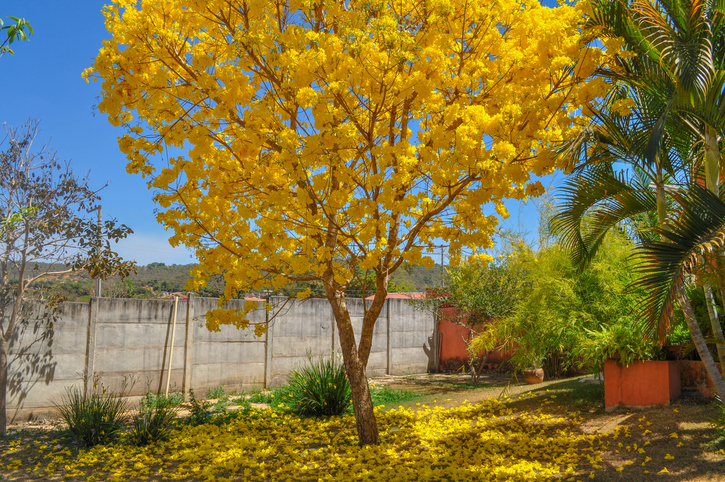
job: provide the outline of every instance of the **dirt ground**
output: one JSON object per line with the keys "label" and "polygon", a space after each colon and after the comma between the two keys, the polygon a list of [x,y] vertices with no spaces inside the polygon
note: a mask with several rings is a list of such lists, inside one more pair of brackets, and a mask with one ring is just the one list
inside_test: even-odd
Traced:
{"label": "dirt ground", "polygon": [[[490,398],[512,398],[511,406],[521,410],[538,410],[546,399],[546,411],[552,413],[569,414],[576,410],[584,418],[579,428],[585,433],[613,433],[619,428],[621,433],[616,440],[612,440],[609,449],[603,456],[603,469],[596,472],[593,480],[633,482],[647,480],[664,480],[682,482],[725,482],[725,432],[717,430],[710,422],[721,415],[720,409],[710,400],[703,398],[699,393],[686,391],[669,406],[634,409],[619,409],[609,412],[604,411],[603,387],[596,381],[582,381],[588,377],[548,381],[535,385],[528,385],[509,374],[490,370],[480,381],[480,387],[472,387],[470,377],[465,375],[433,374],[380,378],[372,381],[377,384],[414,391],[425,394],[421,399],[400,404],[406,406],[423,403],[448,407],[467,402],[473,403]],[[530,392],[535,396],[522,400],[516,400],[521,395]],[[647,456],[652,459],[641,466]],[[641,448],[646,451],[644,455],[637,451]],[[659,473],[666,466],[668,473]],[[626,466],[628,470],[616,470]]]}
{"label": "dirt ground", "polygon": [[[709,421],[720,416],[720,410],[713,402],[693,393],[686,392],[671,405],[634,410],[620,409],[607,413],[603,406],[603,390],[597,382],[583,382],[581,378],[545,382],[535,385],[528,385],[516,378],[501,372],[492,371],[484,376],[479,387],[472,387],[468,376],[435,374],[415,376],[386,377],[370,380],[374,384],[420,392],[421,398],[399,404],[405,406],[421,405],[450,407],[465,403],[472,403],[491,398],[511,398],[510,405],[517,410],[542,410],[554,414],[579,414],[584,418],[578,429],[586,433],[604,432],[614,434],[608,438],[609,447],[602,456],[602,468],[594,474],[593,481],[625,481],[662,480],[688,482],[725,481],[725,433],[714,428]],[[0,463],[7,464],[10,458],[21,458],[30,465],[43,462],[38,455],[38,447],[54,444],[64,446],[72,444],[68,435],[60,429],[60,421],[38,421],[11,426],[8,436],[0,439]],[[0,480],[26,480],[16,471],[11,475],[0,467]],[[586,473],[572,480],[590,480]],[[61,480],[61,477],[51,477],[34,480]],[[531,396],[519,399],[520,395],[531,392]],[[668,473],[659,473],[666,467]]]}

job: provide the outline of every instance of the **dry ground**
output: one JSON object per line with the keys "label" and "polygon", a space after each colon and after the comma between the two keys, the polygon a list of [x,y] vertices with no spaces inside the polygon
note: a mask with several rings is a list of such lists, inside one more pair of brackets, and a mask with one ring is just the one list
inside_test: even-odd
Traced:
{"label": "dry ground", "polygon": [[[537,385],[528,385],[508,374],[491,370],[480,381],[480,387],[472,387],[470,377],[463,375],[430,374],[417,376],[387,377],[373,381],[391,387],[416,391],[425,395],[416,401],[401,404],[408,407],[417,403],[450,407],[463,402],[476,402],[489,398],[509,397],[513,399],[512,406],[522,410],[537,410],[546,398],[546,412],[563,414],[578,412],[585,418],[580,427],[585,433],[606,432],[628,429],[629,437],[622,433],[611,445],[604,457],[603,470],[597,472],[593,480],[620,481],[664,480],[682,482],[710,482],[725,481],[725,430],[718,430],[709,422],[721,415],[720,409],[710,400],[705,399],[696,392],[686,391],[669,406],[637,409],[617,409],[609,413],[604,411],[603,390],[599,384],[582,382],[583,377],[565,380],[546,381]],[[516,400],[519,395],[532,391],[535,397]],[[629,460],[633,463],[620,473],[616,469],[625,465]],[[670,474],[658,474],[665,466]],[[645,456],[653,459],[642,466]],[[637,450],[643,447],[647,455],[640,454]],[[675,459],[664,459],[668,454]],[[644,446],[648,440],[651,445]]]}

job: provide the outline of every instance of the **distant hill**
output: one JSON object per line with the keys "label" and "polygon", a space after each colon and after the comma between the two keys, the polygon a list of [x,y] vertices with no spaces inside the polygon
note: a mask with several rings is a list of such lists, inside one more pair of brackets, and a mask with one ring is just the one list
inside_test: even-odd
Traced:
{"label": "distant hill", "polygon": [[[111,297],[125,297],[156,298],[164,293],[185,291],[192,270],[197,264],[175,265],[167,265],[163,263],[150,263],[149,265],[137,267],[137,273],[131,274],[123,283],[118,276],[103,281],[103,295]],[[71,301],[87,301],[92,295],[94,288],[94,281],[85,273],[76,273],[58,278],[42,280],[35,285],[37,289],[49,290],[61,294]],[[392,275],[392,281],[406,291],[423,292],[428,287],[438,286],[441,282],[441,266],[436,266],[430,269],[420,266],[403,265]],[[207,287],[200,294],[204,296],[219,297],[223,291],[224,283],[222,277],[215,277],[210,280]],[[39,269],[46,269],[50,265],[40,264]],[[53,269],[62,269],[62,266],[58,266]]]}
{"label": "distant hill", "polygon": [[406,291],[417,292],[424,292],[426,288],[439,286],[442,281],[442,270],[441,266],[437,265],[432,268],[428,269],[423,266],[418,266],[402,265],[392,276],[392,280],[399,286],[405,287]]}

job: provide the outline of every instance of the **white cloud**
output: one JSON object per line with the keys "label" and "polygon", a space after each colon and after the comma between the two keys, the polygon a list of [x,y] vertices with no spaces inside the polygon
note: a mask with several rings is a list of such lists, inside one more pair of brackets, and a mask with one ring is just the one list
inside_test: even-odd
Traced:
{"label": "white cloud", "polygon": [[119,253],[124,260],[131,260],[135,261],[140,265],[147,265],[153,262],[161,262],[168,265],[175,264],[188,264],[197,262],[193,252],[185,247],[179,247],[175,248],[170,245],[167,238],[162,235],[156,235],[145,233],[134,233],[127,238],[112,246],[113,250]]}

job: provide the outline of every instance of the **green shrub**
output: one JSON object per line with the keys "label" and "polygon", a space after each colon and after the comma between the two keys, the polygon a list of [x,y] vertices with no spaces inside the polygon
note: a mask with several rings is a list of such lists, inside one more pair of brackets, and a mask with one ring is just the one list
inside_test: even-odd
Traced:
{"label": "green shrub", "polygon": [[332,358],[314,360],[310,359],[304,366],[293,371],[289,377],[288,393],[282,393],[281,397],[285,407],[303,416],[331,416],[344,414],[351,409],[351,389],[343,365]]}
{"label": "green shrub", "polygon": [[143,407],[133,419],[130,435],[130,442],[134,445],[139,446],[143,446],[160,441],[168,440],[170,434],[171,426],[176,414],[176,408],[169,405],[160,404],[144,411]]}
{"label": "green shrub", "polygon": [[223,399],[227,398],[227,395],[223,386],[219,386],[214,388],[211,388],[207,389],[206,394],[207,399]]}
{"label": "green shrub", "polygon": [[153,392],[149,392],[142,398],[141,402],[140,411],[147,412],[157,408],[175,408],[185,401],[184,393],[172,393],[167,396],[162,394],[154,394]]}
{"label": "green shrub", "polygon": [[211,407],[210,403],[204,400],[199,400],[196,398],[193,390],[189,390],[189,398],[191,406],[190,409],[190,415],[184,420],[191,425],[202,425],[207,423],[210,421],[212,414],[210,409]]}
{"label": "green shrub", "polygon": [[[595,344],[609,340],[620,343],[621,326],[636,327],[638,320],[632,309],[641,300],[641,290],[631,288],[631,283],[637,279],[632,260],[633,243],[620,233],[610,232],[597,255],[583,272],[573,265],[569,252],[558,243],[542,246],[535,251],[524,243],[513,244],[505,260],[525,275],[529,284],[509,315],[489,322],[487,332],[496,340],[504,340],[511,344],[504,348],[515,348],[515,354],[510,361],[518,370],[542,366],[550,379],[563,376],[580,367],[589,367],[582,357],[582,345]],[[488,337],[474,338],[471,343],[472,349],[479,349],[478,344],[486,341]],[[647,357],[647,348],[645,343],[634,350]],[[612,352],[613,346],[600,346],[603,352]],[[590,353],[593,362],[597,357]]]}
{"label": "green shrub", "polygon": [[674,345],[679,345],[692,343],[692,338],[688,327],[683,323],[682,323],[671,326],[668,335],[668,340],[669,344]]}
{"label": "green shrub", "polygon": [[637,360],[648,360],[657,359],[661,350],[653,340],[646,337],[642,325],[630,318],[622,318],[610,326],[602,326],[596,330],[583,329],[587,336],[579,344],[574,352],[580,359],[581,365],[593,367],[596,372],[603,370],[603,364],[606,359],[617,357],[622,365],[627,366]]}
{"label": "green shrub", "polygon": [[74,436],[85,445],[89,447],[115,441],[125,423],[125,413],[128,407],[123,389],[119,392],[109,391],[102,387],[99,391],[95,387],[89,396],[81,389],[77,387],[71,387],[66,390],[59,403],[53,402]]}
{"label": "green shrub", "polygon": [[721,412],[719,418],[711,420],[711,424],[720,431],[722,436],[725,437],[725,402],[718,396],[716,396],[715,404],[720,408]]}
{"label": "green shrub", "polygon": [[253,391],[252,391],[248,400],[251,403],[261,403],[272,404],[273,398],[270,392],[264,392],[258,389]]}

